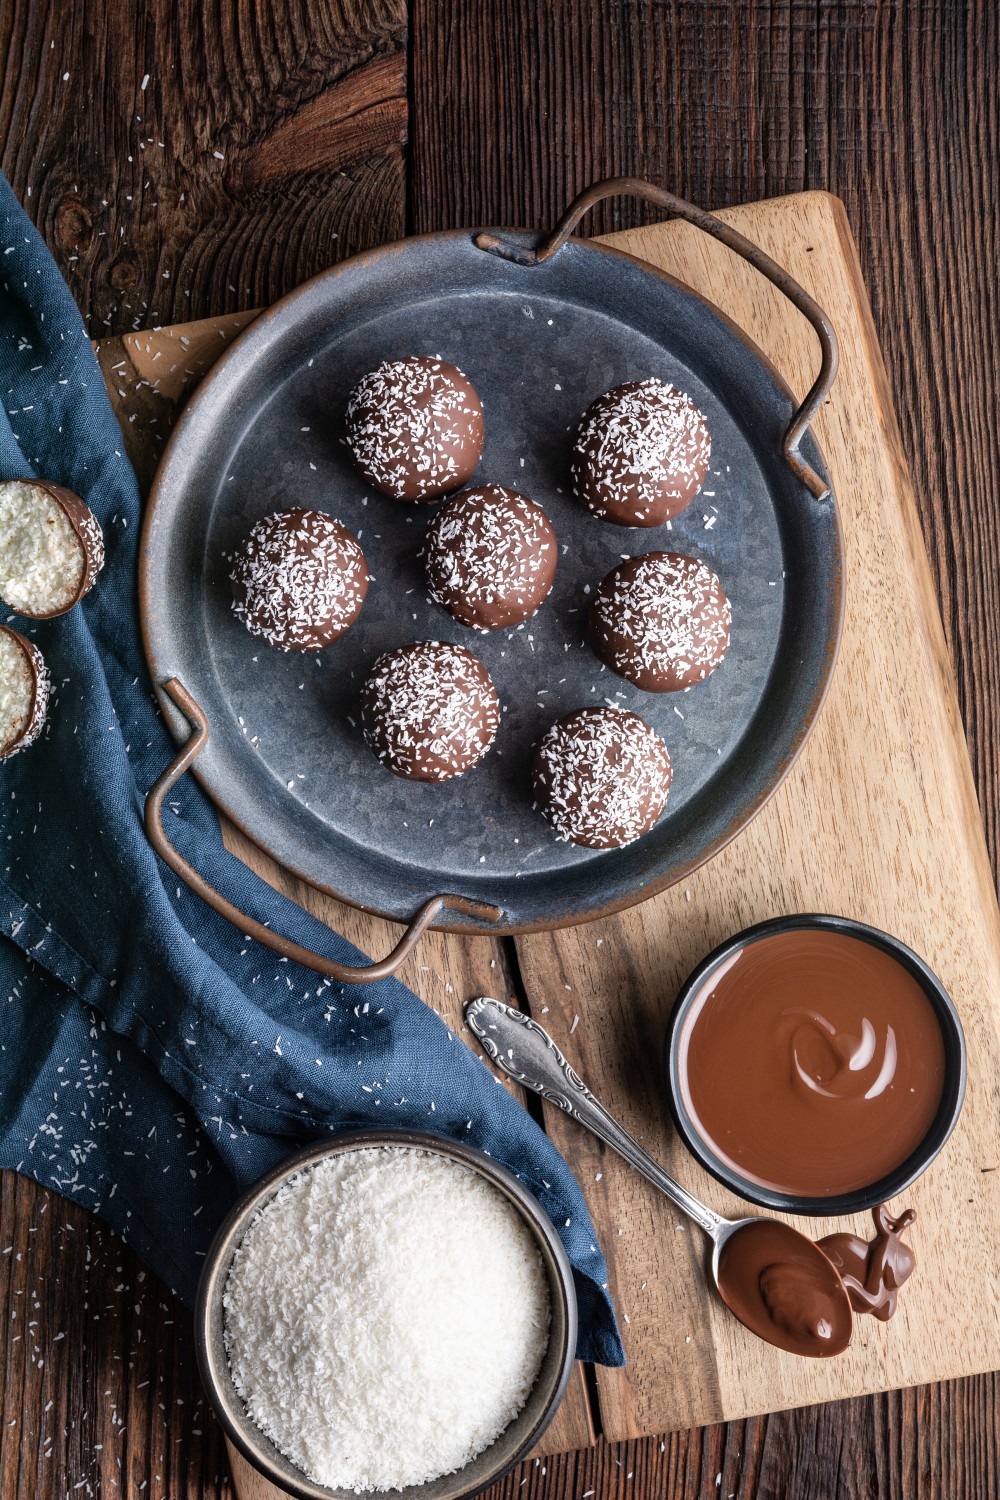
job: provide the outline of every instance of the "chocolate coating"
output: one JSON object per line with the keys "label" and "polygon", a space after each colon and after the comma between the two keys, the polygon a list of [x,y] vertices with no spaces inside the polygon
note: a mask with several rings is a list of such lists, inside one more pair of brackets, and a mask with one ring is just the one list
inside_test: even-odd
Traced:
{"label": "chocolate coating", "polygon": [[14,649],[13,660],[18,663],[18,672],[23,672],[24,712],[15,712],[14,718],[0,725],[0,760],[29,747],[39,738],[46,721],[50,690],[50,674],[40,651],[32,641],[11,627],[0,625],[0,634]]}
{"label": "chocolate coating", "polygon": [[350,531],[334,518],[313,510],[295,509],[268,515],[254,526],[236,559],[231,576],[234,611],[251,633],[284,650],[318,651],[347,631],[360,614],[370,580],[362,548]]}
{"label": "chocolate coating", "polygon": [[495,485],[488,485],[454,495],[432,519],[424,542],[423,556],[430,595],[464,625],[485,632],[517,625],[534,615],[552,588],[556,570],[558,541],[543,508],[518,492]]}
{"label": "chocolate coating", "polygon": [[[80,603],[93,586],[105,563],[105,547],[103,531],[96,517],[81,497],[64,486],[41,480],[12,480],[0,484],[0,496],[18,491],[27,492],[39,501],[49,501],[58,506],[69,525],[79,550],[77,557],[78,569],[74,577],[65,581],[63,596],[46,609],[28,607],[23,598],[8,599],[1,583],[0,596],[19,613],[29,618],[50,619],[66,613]],[[31,508],[38,514],[37,524],[42,528],[47,524],[43,506],[36,502]]]}
{"label": "chocolate coating", "polygon": [[656,527],[683,511],[697,493],[707,473],[711,450],[710,435],[703,415],[686,394],[656,379],[621,384],[594,400],[580,423],[573,451],[572,474],[575,495],[594,515],[623,526]]}
{"label": "chocolate coating", "polygon": [[384,654],[376,662],[362,689],[362,719],[366,743],[382,764],[399,777],[440,783],[466,772],[483,758],[496,736],[500,715],[499,701],[488,671],[468,649],[447,642],[423,641]]}
{"label": "chocolate coating", "polygon": [[632,842],[651,829],[665,810],[672,772],[668,749],[653,729],[636,714],[609,706],[580,709],[557,721],[544,733],[536,752],[533,771],[535,799],[559,837],[593,849],[617,848]]}
{"label": "chocolate coating", "polygon": [[360,380],[349,397],[346,416],[347,441],[360,472],[375,487],[396,500],[429,502],[466,484],[474,474],[482,454],[484,430],[482,407],[474,387],[461,371],[440,359],[417,356],[383,363]]}
{"label": "chocolate coating", "polygon": [[722,662],[730,641],[731,607],[718,577],[702,561],[675,553],[656,551],[625,560],[606,575],[598,589],[588,616],[588,639],[599,658],[620,676],[649,692],[679,691],[705,679]]}

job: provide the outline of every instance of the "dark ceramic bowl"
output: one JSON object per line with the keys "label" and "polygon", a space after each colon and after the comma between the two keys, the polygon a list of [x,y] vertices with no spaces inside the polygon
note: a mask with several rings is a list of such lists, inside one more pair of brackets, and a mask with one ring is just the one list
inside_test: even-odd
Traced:
{"label": "dark ceramic bowl", "polygon": [[[575,1359],[578,1315],[572,1269],[555,1229],[540,1205],[511,1172],[479,1151],[444,1137],[407,1130],[374,1129],[344,1133],[299,1151],[258,1181],[232,1209],[212,1242],[199,1284],[195,1314],[196,1353],[204,1388],[228,1438],[260,1475],[294,1500],[355,1500],[355,1491],[317,1485],[290,1463],[250,1419],[232,1381],[224,1342],[222,1298],[233,1257],[255,1215],[293,1175],[339,1153],[380,1146],[411,1147],[444,1155],[479,1173],[509,1200],[533,1235],[548,1275],[551,1311],[549,1344],[535,1385],[522,1411],[491,1445],[461,1470],[427,1483],[391,1492],[404,1500],[464,1500],[498,1480],[532,1448],[548,1426],[563,1397]],[[499,1315],[489,1302],[489,1267],[455,1267],[455,1274],[483,1277],[483,1319]]]}
{"label": "dark ceramic bowl", "polygon": [[[703,1167],[733,1192],[756,1205],[788,1213],[817,1216],[837,1216],[857,1213],[881,1204],[906,1190],[926,1169],[945,1145],[957,1122],[964,1098],[967,1068],[965,1040],[958,1014],[942,983],[918,955],[898,939],[878,929],[842,916],[808,914],[787,916],[757,924],[733,936],[706,957],[684,983],[671,1014],[665,1044],[664,1062],[669,1105],[678,1133]],[[764,1186],[744,1176],[716,1153],[686,1108],[680,1083],[680,1042],[687,1017],[706,981],[738,950],[764,937],[805,928],[820,929],[840,933],[872,944],[891,956],[916,979],[933,1007],[940,1025],[944,1044],[945,1074],[938,1112],[922,1142],[896,1169],[864,1188],[838,1195],[810,1197],[788,1194]]]}

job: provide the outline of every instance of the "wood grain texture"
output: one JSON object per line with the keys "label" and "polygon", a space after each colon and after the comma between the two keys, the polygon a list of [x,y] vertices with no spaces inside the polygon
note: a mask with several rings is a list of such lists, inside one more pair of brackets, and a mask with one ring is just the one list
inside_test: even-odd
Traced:
{"label": "wood grain texture", "polygon": [[224,1444],[198,1383],[188,1314],[117,1236],[81,1207],[45,1191],[26,1179],[0,1173],[0,1307],[4,1321],[4,1356],[0,1364],[0,1408],[4,1414],[0,1450],[0,1495],[6,1500],[52,1500],[67,1493],[98,1495],[221,1497],[229,1493]]}
{"label": "wood grain texture", "polygon": [[[998,23],[992,0],[712,0],[560,0],[530,7],[515,0],[415,0],[411,8],[410,221],[415,230],[473,221],[549,222],[579,186],[611,171],[640,171],[711,207],[820,186],[844,198],[856,233],[946,624],[994,865],[1000,845],[997,525],[998,288]],[[137,200],[130,176],[139,128],[114,92],[122,89],[141,115],[147,40],[157,26],[207,55],[177,68],[178,42],[158,78],[163,118],[205,120],[204,74],[224,100],[213,121],[254,142],[365,61],[400,47],[399,4],[385,45],[365,29],[356,53],[344,36],[374,5],[223,0],[175,8],[165,0],[3,0],[0,4],[0,160],[69,275],[93,333],[256,306],[329,260],[328,244],[372,243],[399,233],[403,171],[393,149],[327,184],[322,174],[267,190],[276,213],[226,219],[212,190],[172,205],[158,192]],[[89,1216],[23,1180],[5,1179],[0,1206],[0,1268],[0,1310],[7,1321],[39,1295],[35,1341],[51,1351],[41,1372],[9,1338],[0,1369],[0,1497],[131,1494],[220,1500],[230,1494],[216,1428],[186,1419],[195,1385],[184,1321],[146,1300],[133,1330],[87,1330],[78,1306],[88,1244],[93,1240],[90,1282],[105,1307],[141,1269]],[[997,1378],[986,1376],[596,1449],[516,1471],[490,1498],[612,1496],[822,1500],[977,1500],[1000,1489]],[[230,96],[218,38],[253,27],[263,58],[291,57],[301,90],[278,108],[252,68]],[[104,1393],[118,1364],[140,1337],[158,1379],[130,1376],[121,1436]],[[187,284],[162,280],[160,233],[191,250]],[[85,90],[64,94],[61,73],[78,69],[86,42]],[[635,221],[626,203],[596,226],[617,229]],[[121,257],[87,241],[119,235],[129,231]]]}
{"label": "wood grain texture", "polygon": [[[884,354],[950,645],[995,874],[1000,857],[1000,592],[1000,428],[994,419],[1000,388],[995,353],[1000,323],[1000,104],[1000,11],[993,0],[728,0],[627,0],[609,5],[576,0],[529,6],[513,0],[413,0],[411,201],[414,232],[466,224],[550,225],[577,191],[598,178],[627,173],[648,177],[708,209],[812,189],[828,190],[845,201]],[[655,211],[624,201],[600,207],[584,229],[604,233],[655,218]]]}
{"label": "wood grain texture", "polygon": [[[819,727],[794,775],[749,831],[682,888],[601,924],[517,941],[522,981],[550,1028],[617,1112],[650,1144],[666,1145],[657,1061],[665,1010],[683,974],[707,948],[738,926],[787,907],[850,910],[902,933],[931,957],[964,1011],[972,1045],[974,1080],[996,1072],[998,980],[997,915],[931,583],[850,239],[840,206],[820,194],[727,214],[811,287],[833,317],[844,347],[841,379],[821,419],[820,433],[842,500],[851,563],[847,626],[838,677]],[[850,1357],[827,1365],[806,1364],[755,1347],[703,1293],[703,1246],[635,1177],[557,1114],[549,1124],[586,1186],[608,1254],[631,1362],[626,1373],[598,1371],[603,1427],[614,1436],[938,1374],[990,1361],[999,1337],[995,1317],[964,1317],[960,1285],[950,1313],[961,1333],[949,1346],[918,1300],[935,1286],[933,1237],[917,1240],[925,1275],[912,1288],[891,1331],[866,1328]],[[808,330],[774,292],[725,251],[683,225],[622,236],[620,244],[704,289],[754,336],[796,388],[805,389],[817,359]],[[134,385],[168,411],[227,341],[231,322],[135,336],[100,351],[118,391]],[[993,1204],[994,1180],[980,1173],[982,1152],[1000,1158],[989,1094],[972,1086],[962,1129],[949,1148],[950,1174],[926,1178],[914,1196],[929,1228],[961,1213],[971,1181],[981,1219]],[[408,980],[455,1023],[463,995],[514,985],[492,943],[435,936],[410,962]],[[271,880],[374,952],[389,944],[386,925],[341,907],[281,873],[230,831],[229,842]],[[925,800],[951,832],[953,868],[942,864],[927,879]],[[966,1234],[961,1255],[994,1306],[992,1240]],[[897,602],[898,635],[879,637],[880,601],[891,587]],[[952,943],[970,910],[979,910],[984,940]],[[721,1208],[737,1206],[698,1173],[695,1185]],[[690,1181],[692,1163],[673,1142],[673,1167]]]}
{"label": "wood grain texture", "polygon": [[[414,54],[411,120],[412,225],[417,229],[476,222],[551,223],[574,193],[596,178],[624,171],[647,176],[708,207],[822,187],[843,198],[855,233],[944,620],[995,876],[1000,865],[1000,694],[998,690],[1000,572],[994,540],[1000,523],[1000,454],[995,419],[1000,383],[993,353],[1000,330],[997,281],[1000,40],[996,7],[988,0],[887,0],[877,5],[786,0],[680,0],[601,6],[575,0],[530,9],[501,0],[457,0],[444,16],[432,0],[417,0],[413,12]],[[647,1466],[636,1470],[637,1494],[709,1495],[720,1472],[722,1494],[781,1496],[971,1496],[1000,1489],[1000,1455],[995,1416],[1000,1379],[984,1377],[913,1393],[863,1399],[710,1430],[714,1456],[700,1473],[690,1465],[691,1435],[617,1451],[644,1454]],[[599,1449],[578,1471],[576,1492],[613,1493]],[[626,202],[606,209],[594,229],[624,228],[649,214]]]}
{"label": "wood grain texture", "polygon": [[[784,785],[746,831],[691,878],[615,919],[517,940],[521,973],[532,1008],[548,1005],[546,1024],[595,1091],[683,1182],[725,1214],[739,1215],[740,1203],[697,1169],[667,1123],[660,1062],[666,1016],[685,975],[715,944],[754,922],[791,910],[844,912],[898,934],[921,952],[944,981],[963,1019],[969,1050],[969,1082],[962,1120],[942,1159],[905,1197],[919,1212],[913,1236],[921,1272],[888,1328],[863,1320],[850,1352],[833,1361],[802,1361],[756,1344],[703,1289],[705,1244],[666,1201],[555,1109],[547,1124],[588,1190],[607,1253],[629,1361],[626,1371],[597,1370],[603,1431],[615,1438],[980,1370],[1000,1365],[1000,1294],[993,1222],[1000,1219],[1000,1134],[995,1103],[1000,1064],[1000,921],[947,654],[913,498],[843,208],[826,194],[805,194],[724,213],[813,293],[839,332],[841,374],[815,425],[838,495],[847,546],[847,608],[838,668],[819,724]],[[753,337],[795,392],[807,390],[819,361],[814,338],[781,297],[715,241],[679,223],[617,235],[615,244],[696,286]],[[970,1280],[983,1294],[971,1303],[965,1291]],[[725,493],[720,480],[720,526],[725,524]]]}
{"label": "wood grain texture", "polygon": [[81,306],[92,336],[265,304],[339,258],[399,236],[404,228],[403,150],[407,133],[405,0],[246,0],[179,6],[172,0],[6,0],[0,7],[0,165],[36,221]]}

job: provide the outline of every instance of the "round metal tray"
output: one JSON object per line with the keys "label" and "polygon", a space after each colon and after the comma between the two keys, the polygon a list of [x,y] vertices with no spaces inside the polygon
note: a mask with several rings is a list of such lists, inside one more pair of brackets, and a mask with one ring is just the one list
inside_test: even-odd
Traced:
{"label": "round metal tray", "polygon": [[[843,548],[837,512],[816,446],[803,429],[832,381],[837,349],[821,312],[772,262],[719,222],[645,184],[601,185],[576,202],[548,242],[526,233],[447,233],[412,239],[345,262],[289,294],[248,328],[202,382],[167,446],[147,509],[141,556],[141,613],[147,657],[170,726],[180,742],[200,723],[199,743],[171,768],[170,785],[189,763],[219,808],[290,871],[354,905],[406,922],[442,892],[459,897],[443,926],[507,933],[562,925],[620,909],[687,875],[745,826],[786,774],[814,721],[833,670],[843,607]],[[466,630],[427,597],[416,555],[433,508],[394,502],[373,492],[355,471],[342,437],[346,395],[360,376],[383,359],[410,354],[436,354],[465,370],[484,402],[487,442],[477,480],[520,488],[547,509],[560,543],[554,592],[535,618],[517,630],[481,635]],[[801,410],[755,346],[714,307],[675,280],[607,247],[567,236],[589,203],[610,190],[640,191],[733,245],[794,299],[820,333],[825,360],[821,377]],[[624,529],[594,519],[573,501],[568,474],[573,431],[589,402],[618,381],[655,376],[685,389],[706,415],[712,436],[712,467],[701,493],[670,528]],[[717,571],[733,604],[732,643],[724,664],[703,684],[682,694],[646,694],[604,669],[582,638],[588,596],[619,558],[658,547],[695,554]],[[535,740],[553,720],[579,706],[606,702],[637,710],[666,740],[675,770],[668,811],[653,832],[624,850],[599,853],[558,841],[532,805],[530,767]],[[360,686],[379,652],[423,637],[459,641],[490,669],[505,710],[495,747],[477,769],[445,785],[409,783],[386,774],[363,744],[356,705]],[[359,622],[345,637],[318,655],[283,653],[250,636],[230,610],[230,558],[256,519],[292,505],[334,513],[360,538],[373,579]]]}

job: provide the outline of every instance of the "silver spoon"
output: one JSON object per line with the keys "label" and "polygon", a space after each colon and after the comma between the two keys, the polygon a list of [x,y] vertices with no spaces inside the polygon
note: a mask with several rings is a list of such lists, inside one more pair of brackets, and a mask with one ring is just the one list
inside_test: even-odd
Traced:
{"label": "silver spoon", "polygon": [[466,1005],[466,1022],[492,1061],[510,1077],[564,1111],[610,1146],[702,1229],[712,1241],[711,1277],[715,1288],[739,1321],[766,1341],[794,1353],[823,1357],[839,1353],[851,1343],[854,1310],[838,1273],[823,1251],[803,1234],[779,1220],[759,1216],[730,1220],[715,1212],[676,1182],[607,1111],[583,1082],[544,1029],[525,1013],[494,999],[482,996]]}

